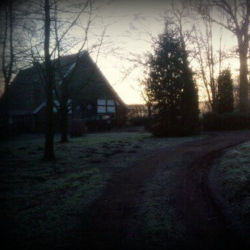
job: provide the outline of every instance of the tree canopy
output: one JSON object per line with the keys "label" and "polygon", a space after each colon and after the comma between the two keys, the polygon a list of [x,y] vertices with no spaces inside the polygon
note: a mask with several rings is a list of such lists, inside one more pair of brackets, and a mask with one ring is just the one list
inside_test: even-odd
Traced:
{"label": "tree canopy", "polygon": [[218,80],[218,112],[220,113],[233,112],[234,107],[233,88],[233,82],[231,78],[231,74],[230,70],[226,69],[228,70],[223,70],[219,76],[217,82]]}
{"label": "tree canopy", "polygon": [[154,54],[150,55],[148,63],[149,69],[149,73],[146,85],[146,90],[148,97],[154,108],[154,113],[155,113],[152,126],[152,130],[155,135],[184,135],[193,133],[197,129],[198,115],[198,97],[196,87],[192,77],[192,73],[188,65],[187,54],[183,40],[176,31],[167,29],[167,26],[165,32],[161,35],[160,35],[155,48]]}

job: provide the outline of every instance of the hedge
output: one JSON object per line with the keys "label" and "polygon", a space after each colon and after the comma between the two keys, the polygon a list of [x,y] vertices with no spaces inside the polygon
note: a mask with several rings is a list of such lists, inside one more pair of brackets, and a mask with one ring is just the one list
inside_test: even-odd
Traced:
{"label": "hedge", "polygon": [[248,113],[242,113],[238,112],[219,114],[211,112],[203,115],[202,121],[203,129],[206,130],[230,130],[249,129],[250,127],[250,114]]}

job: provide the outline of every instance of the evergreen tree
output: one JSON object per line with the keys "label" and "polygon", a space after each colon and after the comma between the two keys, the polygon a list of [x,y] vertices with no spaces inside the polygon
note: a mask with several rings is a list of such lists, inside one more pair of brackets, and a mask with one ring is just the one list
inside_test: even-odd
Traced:
{"label": "evergreen tree", "polygon": [[220,113],[233,112],[234,106],[233,87],[233,83],[230,70],[227,69],[227,70],[222,71],[218,78],[218,112]]}
{"label": "evergreen tree", "polygon": [[160,136],[175,135],[185,135],[194,133],[197,128],[198,120],[198,96],[196,87],[192,77],[192,73],[189,67],[187,57],[187,53],[182,39],[176,35],[176,32],[172,30],[166,30],[159,38],[153,55],[151,55],[148,62],[149,66],[149,76],[146,83],[146,93],[154,106],[155,112],[152,125],[152,132],[156,135]]}

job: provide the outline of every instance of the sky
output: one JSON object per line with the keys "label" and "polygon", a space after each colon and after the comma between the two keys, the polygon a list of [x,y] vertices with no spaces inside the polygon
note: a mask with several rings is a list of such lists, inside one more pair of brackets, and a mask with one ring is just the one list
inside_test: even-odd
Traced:
{"label": "sky", "polygon": [[[122,7],[118,5],[117,9],[112,8],[112,16],[110,16],[110,23],[114,20],[114,24],[111,24],[107,29],[107,40],[113,44],[116,49],[114,52],[108,53],[103,56],[101,56],[97,62],[101,69],[112,85],[126,103],[142,103],[143,99],[141,95],[142,88],[140,82],[143,78],[143,68],[135,61],[139,57],[144,57],[145,54],[151,51],[152,42],[149,34],[156,36],[163,31],[163,23],[156,20],[158,13],[152,10],[142,10],[126,8],[122,9]],[[103,15],[108,15],[111,11],[109,8],[106,13],[104,11]]]}
{"label": "sky", "polygon": [[[97,63],[103,73],[120,96],[127,104],[140,103],[145,103],[142,94],[142,89],[141,82],[144,78],[143,67],[134,60],[138,57],[145,58],[145,54],[153,52],[152,46],[153,44],[152,37],[155,38],[164,31],[164,21],[163,17],[170,9],[171,5],[171,1],[139,1],[135,2],[129,1],[118,1],[114,0],[107,4],[103,4],[103,6],[98,12],[102,24],[108,26],[105,34],[103,54],[102,49],[97,61]],[[227,31],[222,31],[223,36],[222,45],[226,51],[230,49],[236,44],[234,35]],[[219,35],[221,32],[221,28],[215,26],[214,38],[215,44],[219,44]],[[232,60],[225,65],[235,69],[238,67],[238,60]],[[192,22],[200,22],[199,18],[194,16]],[[186,23],[187,27],[193,23]],[[109,48],[114,50],[109,53]],[[105,43],[109,44],[105,49]]]}
{"label": "sky", "polygon": [[[141,95],[141,90],[140,81],[143,77],[143,69],[136,64],[133,60],[138,56],[142,56],[149,51],[152,44],[147,33],[153,34],[155,36],[162,32],[163,27],[163,23],[156,20],[160,10],[162,1],[155,0],[153,5],[151,0],[93,0],[93,20],[90,26],[88,34],[88,42],[83,49],[91,50],[92,45],[99,45],[99,40],[105,28],[105,32],[102,45],[92,52],[90,54],[114,89],[127,104],[136,103],[142,103],[143,99]],[[34,45],[39,41],[43,41],[43,22],[36,23],[34,35],[19,28],[19,37],[23,36],[24,40],[30,41]],[[75,26],[68,34],[65,38],[66,44],[78,44],[74,40],[79,41],[79,47],[83,39],[84,30],[80,27]],[[20,10],[26,12],[32,12],[32,4],[28,8],[29,1],[34,2],[34,10],[38,7],[42,10],[42,1],[36,0],[23,0],[19,6]],[[70,1],[64,0],[58,0],[59,9],[64,11],[76,9],[72,8],[72,4],[83,3],[88,0],[74,0]],[[75,16],[63,11],[60,17],[68,22],[73,20]],[[78,23],[84,26],[87,22],[88,13],[85,13]],[[78,46],[72,48],[67,54],[77,52]],[[25,45],[30,51],[30,42]],[[164,1],[164,7],[168,1]],[[98,59],[96,54],[99,50]],[[29,22],[25,25],[30,26]],[[41,46],[41,54],[43,47]]]}
{"label": "sky", "polygon": [[[141,92],[142,92],[142,87],[140,83],[143,78],[143,68],[135,60],[139,57],[145,57],[145,54],[152,51],[152,44],[151,35],[155,37],[163,31],[164,23],[159,20],[159,15],[161,11],[162,5],[156,1],[154,6],[151,1],[140,1],[136,2],[128,1],[111,1],[109,5],[103,2],[102,7],[98,12],[99,17],[101,21],[100,29],[102,29],[103,25],[107,25],[104,41],[104,48],[100,48],[100,55],[98,58],[97,63],[100,68],[113,87],[121,97],[127,104],[142,103],[144,102]],[[167,0],[163,6],[167,6]],[[97,17],[97,26],[99,21]]]}
{"label": "sky", "polygon": [[[142,94],[143,89],[141,83],[145,78],[144,69],[138,61],[138,58],[145,60],[147,54],[154,52],[152,47],[154,44],[153,40],[164,31],[164,19],[163,17],[166,13],[171,12],[171,0],[153,0],[95,0],[93,15],[93,19],[88,32],[88,41],[83,49],[90,49],[93,45],[99,45],[102,38],[101,47],[97,46],[91,55],[93,59],[97,64],[107,79],[126,104],[145,103]],[[226,51],[236,44],[234,36],[230,32],[223,31],[223,46]],[[76,26],[69,35],[73,37],[72,45],[77,38],[80,42],[84,33],[82,29]],[[77,1],[83,2],[83,0],[76,0],[68,1],[64,0],[64,6],[62,9],[66,10],[70,9],[72,2]],[[193,16],[193,20],[183,26],[190,27],[194,21],[199,27],[200,21],[198,17]],[[220,28],[216,26],[215,33],[215,45],[219,38],[216,33],[220,34]],[[230,61],[229,65],[232,69],[238,67],[237,61]],[[86,24],[88,15],[86,13],[80,21],[84,26]],[[70,53],[74,53],[78,50],[73,45]],[[66,21],[71,20],[67,14],[63,14]],[[178,4],[178,0],[173,1]],[[97,58],[97,50],[99,52]],[[22,6],[27,9],[25,5]]]}

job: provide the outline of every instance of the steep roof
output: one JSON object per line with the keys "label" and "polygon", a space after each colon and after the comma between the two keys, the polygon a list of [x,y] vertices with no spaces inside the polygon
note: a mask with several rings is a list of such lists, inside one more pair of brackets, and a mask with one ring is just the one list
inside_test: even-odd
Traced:
{"label": "steep roof", "polygon": [[[126,106],[104,76],[98,67],[93,61],[87,52],[81,53],[81,55],[77,64],[76,63],[77,54],[65,56],[61,58],[61,74],[65,76],[72,73],[72,76],[70,80],[69,89],[70,97],[80,103],[94,102],[98,99],[115,99],[121,105],[125,107]],[[45,96],[43,83],[41,80],[41,74],[36,64],[35,66],[20,71],[12,83],[9,90],[10,100],[10,113],[33,113],[45,100]],[[59,71],[57,74],[57,84],[60,85]],[[53,62],[54,66],[58,65],[58,60],[54,60]]]}
{"label": "steep roof", "polygon": [[[76,99],[81,102],[88,101],[93,101],[97,99],[116,99],[122,105],[126,106],[119,96],[112,87],[100,70],[96,64],[89,55],[88,53],[84,53],[76,67],[74,75],[71,79],[70,88],[70,93],[72,98]],[[67,58],[68,66],[67,68],[69,69],[70,65],[74,64],[76,55],[71,55],[73,56]]]}
{"label": "steep roof", "polygon": [[23,114],[32,113],[33,109],[39,105],[40,103],[44,101],[45,97],[44,91],[44,87],[39,77],[39,73],[35,67],[32,67],[27,69],[19,71],[19,72],[11,84],[9,88],[9,104],[10,114]]}

